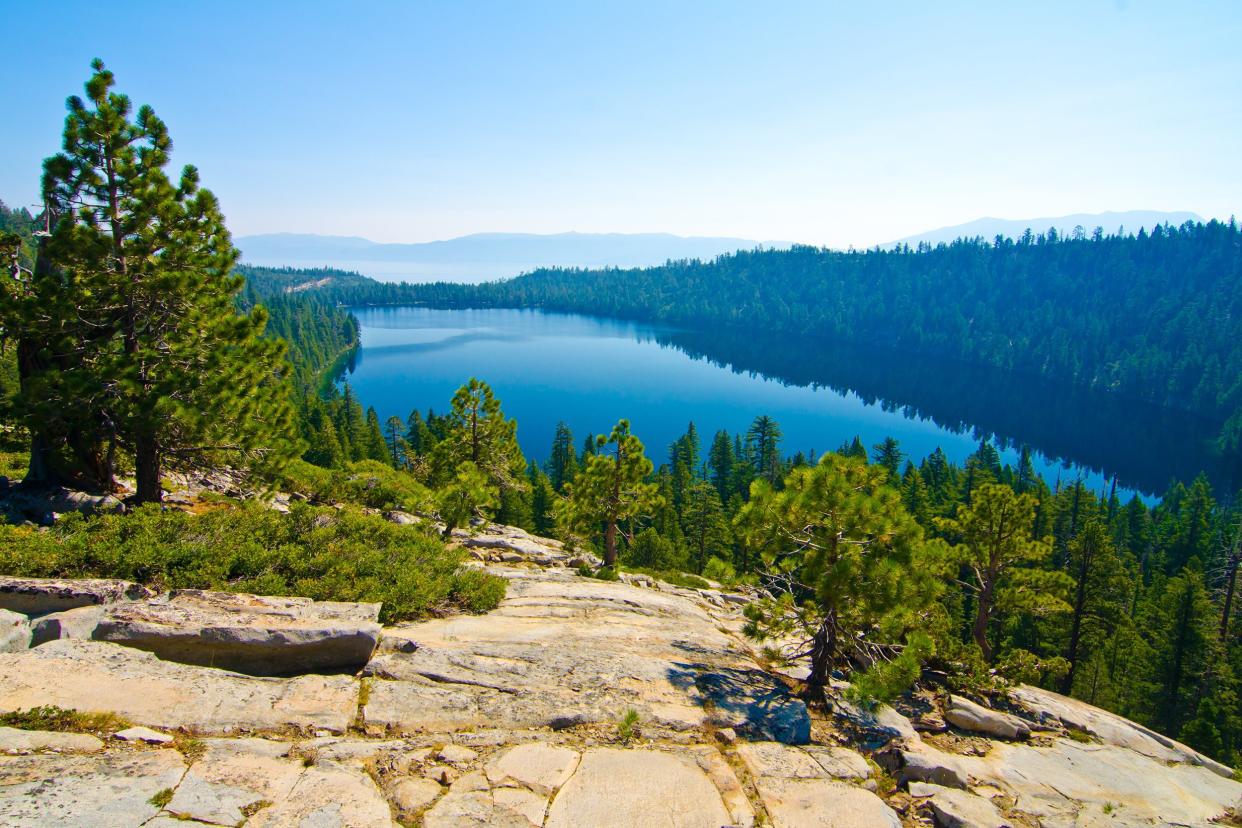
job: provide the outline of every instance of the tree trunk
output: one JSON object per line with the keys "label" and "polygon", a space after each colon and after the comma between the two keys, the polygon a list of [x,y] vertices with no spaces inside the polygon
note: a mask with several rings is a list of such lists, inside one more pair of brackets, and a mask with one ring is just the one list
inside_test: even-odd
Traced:
{"label": "tree trunk", "polygon": [[614,567],[617,559],[617,522],[614,520],[609,520],[605,533],[605,556],[604,565],[607,567]]}
{"label": "tree trunk", "polygon": [[832,667],[836,653],[836,643],[834,613],[829,613],[821,623],[812,640],[810,673],[806,682],[805,697],[814,700],[823,700],[825,693],[825,689],[829,684]]}
{"label": "tree trunk", "polygon": [[1069,695],[1072,688],[1078,662],[1082,622],[1085,611],[1087,595],[1087,583],[1090,567],[1090,562],[1085,549],[1081,551],[1082,563],[1079,568],[1075,600],[1074,604],[1071,631],[1067,654],[1069,668],[1062,681],[1061,690],[1062,694]]}
{"label": "tree trunk", "polygon": [[974,640],[981,651],[985,662],[990,663],[992,659],[992,649],[988,641],[987,632],[992,606],[992,584],[985,584],[978,598],[978,605],[972,631]]}
{"label": "tree trunk", "polygon": [[137,488],[136,499],[138,503],[158,503],[162,501],[160,453],[154,437],[149,435],[140,435],[135,448],[136,480]]}
{"label": "tree trunk", "polygon": [[32,431],[30,437],[30,454],[27,472],[24,479],[24,483],[38,485],[53,485],[59,483],[51,458],[51,448],[47,439],[42,433]]}
{"label": "tree trunk", "polygon": [[1227,561],[1227,568],[1226,593],[1222,609],[1219,631],[1220,641],[1227,643],[1228,631],[1236,585],[1237,574],[1240,561],[1242,561],[1242,529],[1239,529],[1234,544]]}

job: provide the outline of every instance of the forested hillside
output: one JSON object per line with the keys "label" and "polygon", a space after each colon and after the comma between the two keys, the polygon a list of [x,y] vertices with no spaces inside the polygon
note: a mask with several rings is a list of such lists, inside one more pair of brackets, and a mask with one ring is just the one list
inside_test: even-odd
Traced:
{"label": "forested hillside", "polygon": [[1020,239],[968,240],[931,247],[842,252],[802,246],[787,250],[741,252],[708,262],[681,261],[650,269],[542,270],[511,280],[476,286],[446,284],[374,287],[341,293],[341,299],[363,303],[416,302],[440,306],[535,307],[697,327],[715,327],[817,338],[827,347],[833,340],[940,356],[1025,373],[1203,415],[1221,423],[1221,447],[1236,454],[1242,443],[1242,234],[1236,222],[1165,227],[1131,236],[1076,233],[1070,237],[1026,235]]}

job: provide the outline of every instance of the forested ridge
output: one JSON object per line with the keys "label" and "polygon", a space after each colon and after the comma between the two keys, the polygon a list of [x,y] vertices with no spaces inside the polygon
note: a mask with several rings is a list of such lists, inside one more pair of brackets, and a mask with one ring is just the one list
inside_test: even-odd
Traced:
{"label": "forested ridge", "polygon": [[836,341],[936,355],[1047,378],[1077,387],[1097,389],[1210,418],[1221,424],[1221,448],[1236,455],[1242,442],[1242,233],[1236,223],[1209,222],[1141,231],[1136,236],[1077,233],[958,241],[946,246],[844,252],[801,246],[786,250],[743,251],[707,262],[681,261],[647,269],[544,269],[500,283],[358,286],[337,292],[339,301],[361,304],[410,302],[442,307],[524,307],[593,314],[696,328],[717,327],[809,338],[828,346]]}

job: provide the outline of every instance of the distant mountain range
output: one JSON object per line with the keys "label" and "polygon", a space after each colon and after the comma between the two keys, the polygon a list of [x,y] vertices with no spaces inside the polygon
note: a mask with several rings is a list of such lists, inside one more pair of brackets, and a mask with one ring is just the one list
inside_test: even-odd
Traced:
{"label": "distant mountain range", "polygon": [[480,233],[442,241],[407,244],[374,242],[363,238],[289,233],[245,236],[235,240],[246,263],[267,266],[331,266],[352,269],[382,280],[424,281],[438,279],[469,282],[508,277],[543,266],[586,267],[636,267],[658,265],[672,259],[711,259],[720,254],[758,247],[788,247],[789,242],[766,242],[730,237],[685,237],[668,234],[602,234],[569,232],[560,234]]}
{"label": "distant mountain range", "polygon": [[[358,272],[381,281],[412,282],[446,281],[472,283],[507,278],[541,267],[639,267],[659,265],[669,260],[692,259],[709,260],[722,254],[759,247],[784,248],[792,243],[728,237],[688,237],[659,233],[634,234],[569,232],[557,234],[483,233],[424,243],[378,243],[361,237],[283,233],[239,237],[236,241],[247,264],[275,267],[334,267]],[[886,245],[948,242],[961,237],[1019,236],[1028,228],[1039,234],[1053,227],[1065,235],[1080,225],[1089,233],[1098,225],[1110,234],[1122,229],[1129,233],[1164,223],[1178,225],[1201,217],[1189,212],[1128,211],[1016,220],[985,218],[900,239]]]}
{"label": "distant mountain range", "polygon": [[1137,233],[1140,227],[1150,230],[1155,226],[1167,223],[1178,227],[1187,221],[1203,221],[1196,213],[1180,211],[1171,212],[1151,211],[1125,211],[1013,220],[987,217],[966,223],[942,228],[903,238],[882,246],[887,247],[903,243],[915,246],[920,242],[934,244],[952,241],[956,239],[981,237],[989,241],[1000,235],[1015,238],[1019,237],[1029,228],[1034,234],[1045,233],[1054,226],[1059,234],[1071,234],[1076,226],[1081,226],[1089,235],[1098,225],[1107,234],[1116,234],[1120,229],[1130,234]]}

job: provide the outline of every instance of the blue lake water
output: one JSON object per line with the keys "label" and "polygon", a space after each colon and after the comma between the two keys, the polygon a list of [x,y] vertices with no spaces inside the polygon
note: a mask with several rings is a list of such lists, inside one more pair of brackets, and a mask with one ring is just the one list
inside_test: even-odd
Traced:
{"label": "blue lake water", "polygon": [[693,420],[706,447],[715,431],[744,432],[755,415],[774,416],[783,431],[783,453],[829,451],[858,435],[868,447],[891,435],[916,462],[939,447],[958,464],[977,448],[981,436],[994,437],[1006,462],[1016,462],[1018,445],[1030,445],[1037,453],[1036,467],[1051,482],[1082,477],[1097,491],[1104,490],[1115,473],[1121,492],[1158,493],[1173,475],[1186,479],[1212,460],[1199,454],[1211,425],[1201,433],[1184,419],[1126,404],[1114,412],[1115,401],[1077,398],[1033,383],[902,356],[871,354],[819,343],[791,343],[729,333],[676,331],[628,322],[529,310],[442,310],[403,307],[354,309],[361,324],[361,348],[345,376],[365,406],[375,406],[382,420],[394,414],[405,418],[413,409],[447,411],[453,391],[473,375],[491,384],[507,415],[518,419],[518,438],[527,457],[541,463],[546,459],[558,420],[567,422],[579,445],[588,433],[606,433],[619,418],[628,418],[656,464],[664,461],[669,446]]}

